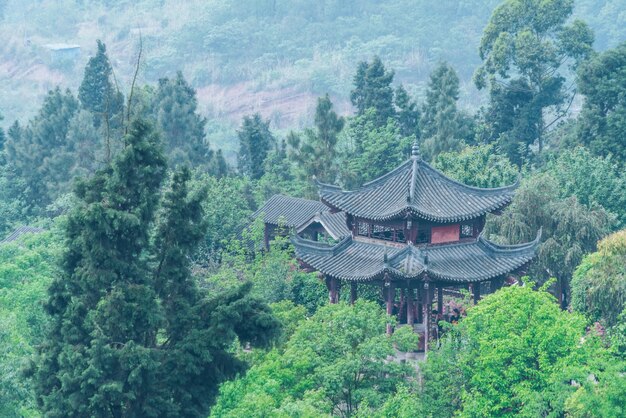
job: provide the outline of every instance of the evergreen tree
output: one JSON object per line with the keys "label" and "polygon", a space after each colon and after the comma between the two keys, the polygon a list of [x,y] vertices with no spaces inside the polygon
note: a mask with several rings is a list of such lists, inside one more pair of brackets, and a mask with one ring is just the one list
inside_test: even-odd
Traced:
{"label": "evergreen tree", "polygon": [[578,72],[578,86],[585,99],[579,119],[578,137],[581,142],[586,145],[595,153],[601,156],[614,155],[622,164],[626,164],[626,41],[616,48],[603,53],[581,66]]}
{"label": "evergreen tree", "polygon": [[42,209],[68,187],[71,177],[69,168],[75,164],[71,150],[72,147],[67,138],[71,120],[78,110],[78,102],[68,89],[63,93],[58,87],[48,93],[39,112],[29,123],[25,129],[16,124],[11,127],[6,145],[7,156],[17,175],[25,180],[28,188],[25,194],[29,204],[35,208]]}
{"label": "evergreen tree", "polygon": [[[218,297],[206,298],[200,293],[191,277],[189,255],[204,235],[206,228],[201,204],[206,192],[190,193],[187,185],[190,175],[186,169],[176,173],[159,212],[159,192],[166,173],[165,159],[158,146],[158,138],[149,125],[136,120],[125,138],[125,147],[109,166],[97,172],[92,179],[80,182],[75,191],[80,203],[69,216],[66,228],[67,249],[62,264],[62,275],[51,284],[46,309],[52,320],[49,335],[39,349],[34,375],[38,401],[44,415],[54,417],[104,416],[115,417],[184,416],[195,417],[206,416],[220,381],[241,370],[243,364],[227,351],[236,336],[245,341],[265,343],[277,327],[267,307],[246,296],[248,288],[239,288]],[[157,217],[156,236],[151,240],[151,231]]]}
{"label": "evergreen tree", "polygon": [[413,101],[411,99],[405,88],[401,84],[396,88],[394,101],[397,108],[397,118],[400,129],[403,136],[416,136],[414,137],[419,140],[420,134],[419,126],[421,117],[418,105]]}
{"label": "evergreen tree", "polygon": [[238,167],[241,174],[246,175],[255,180],[260,179],[264,173],[264,162],[268,154],[273,147],[276,141],[269,129],[269,121],[263,121],[260,114],[258,113],[253,115],[244,117],[241,128],[237,131],[240,144],[238,159]]}
{"label": "evergreen tree", "polygon": [[345,187],[352,189],[359,186],[384,174],[395,168],[405,160],[414,138],[402,136],[398,124],[395,119],[388,119],[387,124],[382,127],[376,127],[373,116],[375,109],[369,109],[364,115],[353,118],[345,132],[345,138],[349,147],[346,153],[342,156],[343,160],[340,165],[342,169],[342,179]]}
{"label": "evergreen tree", "polygon": [[423,153],[429,158],[433,158],[441,152],[460,150],[462,145],[461,134],[462,121],[460,113],[456,106],[459,96],[459,79],[453,68],[446,63],[440,63],[431,74],[426,94],[426,100],[421,121],[421,135],[424,139],[423,146]]}
{"label": "evergreen tree", "polygon": [[159,80],[159,84],[154,98],[153,111],[158,127],[163,135],[166,154],[171,165],[176,166],[182,164],[186,164],[197,167],[209,168],[214,153],[205,142],[205,126],[207,121],[197,113],[197,103],[196,92],[187,82],[179,71],[174,79],[163,78]]}
{"label": "evergreen tree", "polygon": [[[494,136],[506,135],[503,140],[507,143],[518,141],[521,146],[536,143],[541,153],[546,128],[567,114],[567,107],[561,105],[570,102],[573,92],[567,89],[562,69],[575,67],[592,53],[593,33],[583,21],[575,20],[569,25],[565,24],[573,12],[574,0],[507,0],[495,9],[481,39],[480,54],[483,63],[477,70],[474,77],[477,87],[481,90],[489,85],[491,98],[490,110],[487,114],[489,123],[494,124],[508,117],[529,119],[519,124],[528,129],[519,129],[518,123],[502,124],[494,129]],[[551,121],[545,121],[544,116],[548,110],[557,117]],[[507,100],[509,104],[502,106],[501,100]],[[516,162],[515,156],[509,153],[509,158]],[[508,149],[515,149],[513,145],[507,144]]]}
{"label": "evergreen tree", "polygon": [[361,116],[365,114],[366,110],[371,108],[375,109],[374,119],[377,127],[384,126],[387,122],[387,118],[395,116],[395,110],[393,106],[393,89],[391,85],[394,75],[394,71],[387,71],[379,57],[375,56],[371,63],[365,62],[358,63],[357,72],[353,80],[354,88],[351,92],[351,101],[357,108],[357,115]]}
{"label": "evergreen tree", "polygon": [[108,57],[106,53],[106,47],[104,43],[97,39],[97,52],[95,56],[90,58],[84,70],[84,76],[79,89],[78,97],[81,103],[82,107],[94,114],[94,125],[99,128],[102,123],[107,138],[113,136],[116,129],[119,129],[123,123],[123,114],[124,106],[122,93],[118,91],[113,82],[113,71]]}
{"label": "evergreen tree", "polygon": [[338,173],[336,144],[339,134],[343,128],[345,121],[334,112],[332,103],[328,95],[318,98],[315,116],[315,130],[311,129],[305,130],[303,139],[294,134],[289,136],[289,144],[292,148],[291,158],[296,162],[302,173],[303,180],[310,183],[310,179],[314,176],[325,182],[335,182]]}

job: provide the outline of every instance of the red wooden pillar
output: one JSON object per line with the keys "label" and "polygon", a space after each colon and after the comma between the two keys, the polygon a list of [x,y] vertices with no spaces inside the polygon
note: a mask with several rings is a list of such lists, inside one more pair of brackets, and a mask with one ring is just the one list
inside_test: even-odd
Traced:
{"label": "red wooden pillar", "polygon": [[415,318],[414,317],[414,290],[409,287],[407,287],[406,295],[407,307],[407,323],[408,325],[413,326]]}
{"label": "red wooden pillar", "polygon": [[[395,288],[393,283],[387,281],[385,282],[386,290],[386,312],[390,317],[393,313],[393,307],[395,299]],[[387,335],[391,335],[392,331],[392,327],[389,322],[387,325]]]}
{"label": "red wooden pillar", "polygon": [[353,282],[350,283],[350,303],[353,304],[354,304],[357,298],[357,283],[353,281]]}

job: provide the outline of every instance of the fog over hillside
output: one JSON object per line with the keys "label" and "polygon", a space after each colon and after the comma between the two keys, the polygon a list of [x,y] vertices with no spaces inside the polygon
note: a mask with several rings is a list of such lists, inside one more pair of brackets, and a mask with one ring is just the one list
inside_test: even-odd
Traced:
{"label": "fog over hillside", "polygon": [[[471,82],[472,73],[480,61],[477,50],[480,36],[498,0],[391,0],[387,1],[359,0],[348,2],[333,0],[251,0],[242,2],[226,0],[191,0],[183,2],[171,0],[1,0],[0,55],[0,109],[7,125],[15,119],[24,121],[33,115],[46,92],[57,85],[77,90],[86,61],[95,53],[96,39],[105,41],[121,91],[128,92],[141,38],[144,46],[138,81],[155,84],[159,78],[173,76],[179,69],[197,90],[201,109],[209,118],[220,120],[209,124],[210,128],[239,122],[242,116],[259,110],[278,129],[301,127],[310,120],[317,96],[329,92],[341,113],[352,111],[348,96],[356,63],[377,54],[396,72],[395,83],[403,82],[413,96],[422,97],[425,83],[433,66],[441,60],[449,61],[458,72],[461,80],[461,105],[476,109],[483,99]],[[575,15],[586,20],[595,31],[597,51],[615,46],[626,34],[626,0],[581,0],[576,3]]]}

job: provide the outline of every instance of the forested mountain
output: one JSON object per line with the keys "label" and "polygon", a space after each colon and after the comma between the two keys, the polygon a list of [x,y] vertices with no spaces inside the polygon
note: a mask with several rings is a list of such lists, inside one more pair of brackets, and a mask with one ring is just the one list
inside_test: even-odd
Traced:
{"label": "forested mountain", "polygon": [[[565,416],[614,418],[626,413],[626,0],[543,0],[445,1],[163,0],[0,0],[0,157],[0,417],[333,417]],[[344,270],[313,269],[329,260],[342,260]],[[437,267],[460,269],[447,277]]]}
{"label": "forested mountain", "polygon": [[[125,94],[129,90],[140,38],[144,41],[140,77],[141,82],[156,83],[159,78],[175,76],[179,70],[197,91],[200,110],[209,118],[208,129],[214,144],[233,152],[234,125],[246,114],[258,111],[277,128],[300,128],[312,120],[316,97],[329,92],[341,114],[350,112],[349,97],[354,67],[359,62],[377,55],[395,72],[395,80],[415,96],[423,97],[428,75],[440,61],[447,61],[459,73],[462,108],[477,109],[484,99],[471,82],[473,72],[480,62],[478,51],[482,31],[498,1],[362,0],[347,2],[332,0],[317,1],[307,0],[196,1],[142,0],[135,1],[49,0],[3,0],[0,4],[1,63],[0,76],[1,111],[8,123],[32,116],[47,91],[58,84],[77,90],[82,78],[82,68],[95,50],[95,40],[100,39],[108,46],[117,85]],[[595,32],[595,48],[600,51],[615,46],[626,37],[626,3],[622,0],[577,0],[573,15],[586,21]],[[81,47],[78,52],[56,50],[66,44]]]}

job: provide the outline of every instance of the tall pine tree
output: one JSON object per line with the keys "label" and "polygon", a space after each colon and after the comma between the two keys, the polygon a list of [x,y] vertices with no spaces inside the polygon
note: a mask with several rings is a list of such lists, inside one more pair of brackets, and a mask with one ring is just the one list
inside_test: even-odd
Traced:
{"label": "tall pine tree", "polygon": [[460,131],[461,123],[457,103],[459,96],[459,79],[453,68],[446,63],[440,63],[431,74],[426,94],[426,100],[421,121],[422,138],[424,138],[423,151],[427,158],[433,158],[441,152],[461,149]]}
{"label": "tall pine tree", "polygon": [[357,72],[353,80],[354,88],[351,92],[351,101],[357,108],[357,115],[362,116],[368,109],[372,108],[375,110],[374,117],[374,122],[377,127],[384,127],[387,123],[387,118],[395,116],[395,110],[393,106],[393,89],[391,85],[394,75],[394,71],[387,71],[379,57],[375,56],[371,63],[365,62],[358,63]]}
{"label": "tall pine tree", "polygon": [[333,109],[333,105],[328,95],[318,98],[315,116],[315,129],[309,129],[305,130],[303,138],[297,135],[289,135],[289,144],[292,148],[291,158],[297,162],[305,181],[310,183],[310,179],[314,176],[325,182],[333,183],[336,179],[338,172],[337,151],[336,147],[338,136],[344,126],[345,122],[343,118],[337,115]]}
{"label": "tall pine tree", "polygon": [[241,174],[246,175],[255,180],[260,179],[265,172],[264,163],[270,151],[274,146],[276,141],[269,129],[269,121],[263,121],[260,114],[257,113],[253,115],[244,117],[241,127],[237,132],[239,138],[240,146],[238,156],[238,167]]}
{"label": "tall pine tree", "polygon": [[23,128],[16,124],[9,130],[9,137],[6,142],[6,148],[7,156],[17,175],[25,181],[28,187],[25,193],[26,199],[33,208],[33,212],[43,209],[61,193],[67,191],[71,178],[70,169],[76,163],[68,137],[70,122],[77,112],[78,102],[68,89],[63,93],[58,87],[48,93],[38,114]]}
{"label": "tall pine tree", "polygon": [[220,382],[242,369],[242,364],[228,350],[236,336],[245,341],[265,343],[276,329],[276,323],[266,306],[248,297],[246,287],[209,299],[198,290],[191,275],[189,256],[205,233],[202,204],[206,192],[192,193],[188,191],[189,172],[185,169],[176,173],[159,212],[159,193],[166,174],[165,159],[159,148],[157,136],[149,125],[136,120],[125,138],[125,147],[108,167],[98,172],[92,179],[80,182],[75,191],[80,202],[68,218],[66,229],[67,250],[62,263],[62,274],[51,286],[46,310],[51,318],[51,326],[45,343],[40,347],[33,372],[38,400],[43,413],[51,417],[119,417],[206,416]]}
{"label": "tall pine tree", "polygon": [[184,78],[182,72],[179,71],[174,79],[163,78],[159,80],[159,84],[154,98],[153,111],[159,129],[162,133],[168,162],[173,166],[184,164],[207,169],[214,156],[213,152],[205,142],[205,131],[206,119],[198,114],[196,92],[187,82]]}
{"label": "tall pine tree", "polygon": [[121,128],[123,121],[124,100],[122,94],[115,86],[113,80],[113,71],[108,57],[106,53],[106,47],[104,43],[97,39],[97,52],[95,56],[90,58],[84,70],[84,76],[79,89],[78,97],[81,103],[82,107],[91,112],[94,116],[94,124],[97,128],[103,125],[107,138],[115,135],[117,129]]}
{"label": "tall pine tree", "polygon": [[397,120],[403,136],[413,136],[417,139],[419,139],[420,135],[419,125],[421,116],[418,105],[410,97],[405,88],[401,84],[396,88],[394,100],[396,107]]}

